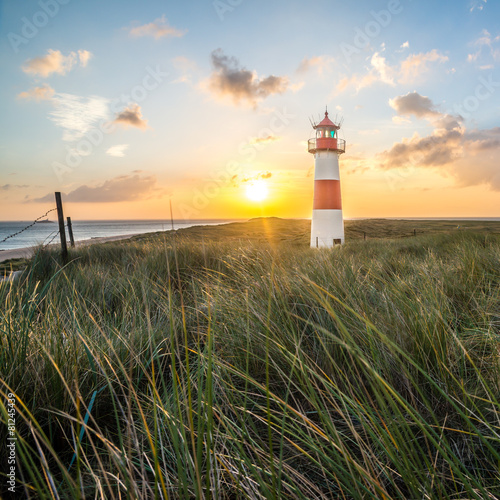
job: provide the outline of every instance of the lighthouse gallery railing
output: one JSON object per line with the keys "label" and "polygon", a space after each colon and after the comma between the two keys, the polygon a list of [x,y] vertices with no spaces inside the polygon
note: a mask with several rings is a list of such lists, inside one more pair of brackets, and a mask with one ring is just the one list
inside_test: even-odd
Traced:
{"label": "lighthouse gallery railing", "polygon": [[[345,140],[341,139],[329,139],[331,142],[336,141],[336,147],[334,146],[330,148],[320,144],[320,150],[329,150],[338,151],[345,154],[345,148],[346,144]],[[317,149],[317,139],[313,138],[308,140],[308,152],[315,153]],[[319,139],[320,141],[324,141],[326,139]]]}

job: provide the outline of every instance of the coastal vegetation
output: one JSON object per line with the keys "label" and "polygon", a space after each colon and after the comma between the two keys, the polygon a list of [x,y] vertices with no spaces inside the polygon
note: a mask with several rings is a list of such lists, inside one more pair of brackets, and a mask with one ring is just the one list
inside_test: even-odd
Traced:
{"label": "coastal vegetation", "polygon": [[[216,227],[198,227],[74,249],[64,266],[55,249],[39,249],[18,280],[0,282],[0,412],[3,423],[8,423],[7,395],[15,396],[16,486],[28,498],[276,498],[471,499],[500,498],[500,235],[494,223],[471,223],[465,228],[449,222],[355,221],[346,225],[347,244],[332,250],[309,249],[309,221],[260,219]],[[7,448],[0,450],[1,471],[7,470]],[[7,443],[8,425],[0,426],[0,443]]]}

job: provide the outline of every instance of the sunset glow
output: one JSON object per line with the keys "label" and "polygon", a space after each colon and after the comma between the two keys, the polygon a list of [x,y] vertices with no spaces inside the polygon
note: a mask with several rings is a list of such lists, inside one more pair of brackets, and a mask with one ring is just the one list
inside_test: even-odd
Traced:
{"label": "sunset glow", "polygon": [[54,2],[59,7],[49,15],[35,2],[1,2],[1,46],[4,76],[0,85],[4,105],[2,135],[0,141],[0,209],[3,219],[33,219],[53,206],[54,191],[61,191],[69,214],[78,219],[169,219],[169,200],[178,219],[253,217],[258,210],[280,217],[312,217],[313,158],[306,150],[313,131],[309,119],[318,121],[327,106],[332,120],[343,120],[339,138],[346,140],[347,148],[339,163],[344,217],[500,217],[500,176],[498,172],[500,93],[500,2],[480,0],[459,0],[453,8],[430,1],[412,2],[401,0],[377,3],[370,0],[340,4],[319,0],[314,8],[295,0],[226,2],[194,2],[192,9],[180,3],[118,1]]}
{"label": "sunset glow", "polygon": [[246,188],[246,195],[249,200],[253,201],[260,202],[266,199],[268,195],[268,188],[266,183],[260,179],[249,184]]}

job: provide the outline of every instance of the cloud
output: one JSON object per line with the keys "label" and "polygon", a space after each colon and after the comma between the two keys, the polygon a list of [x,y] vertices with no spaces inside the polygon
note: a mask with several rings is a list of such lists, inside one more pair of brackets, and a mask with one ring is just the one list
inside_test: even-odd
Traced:
{"label": "cloud", "polygon": [[356,75],[356,74],[349,78],[345,77],[341,80],[337,86],[337,91],[341,92],[349,88],[354,88],[356,92],[363,88],[368,87],[377,82],[383,82],[390,85],[394,85],[394,70],[386,64],[386,59],[377,52],[373,54],[373,55],[370,61],[371,67],[370,71],[364,75]]}
{"label": "cloud", "polygon": [[407,41],[403,43],[400,47],[402,49],[409,48],[409,41]]}
{"label": "cloud", "polygon": [[427,53],[413,54],[409,55],[399,66],[391,66],[387,64],[386,59],[377,52],[371,57],[369,71],[365,75],[355,74],[350,77],[345,77],[341,79],[336,88],[337,92],[341,92],[349,88],[353,88],[356,93],[363,88],[371,86],[376,83],[381,82],[389,85],[394,86],[396,81],[399,83],[407,83],[416,81],[422,75],[427,72],[429,63],[434,62],[442,63],[448,61],[448,57],[440,54],[436,49]]}
{"label": "cloud", "polygon": [[85,50],[78,50],[78,55],[80,64],[82,67],[86,67],[88,63],[88,62],[93,55],[89,51]]}
{"label": "cloud", "polygon": [[268,179],[272,177],[272,173],[268,171],[264,172],[262,172],[249,177],[244,177],[240,178],[237,174],[232,176],[231,181],[231,185],[232,183],[233,187],[237,187],[241,185],[242,184],[250,182],[254,182],[258,180]]}
{"label": "cloud", "polygon": [[386,64],[385,58],[381,56],[377,53],[372,56],[371,63],[380,80],[385,83],[392,85],[394,85],[394,71],[391,67]]}
{"label": "cloud", "polygon": [[24,72],[35,76],[46,77],[50,76],[53,72],[64,76],[67,73],[79,62],[81,67],[85,67],[92,55],[88,50],[79,50],[78,53],[71,52],[66,56],[62,54],[59,50],[55,50],[49,49],[47,55],[27,60],[25,64],[22,68]]}
{"label": "cloud", "polygon": [[[161,188],[157,187],[157,181],[155,176],[123,175],[106,181],[102,184],[94,187],[83,185],[63,196],[64,202],[81,203],[111,203],[129,201],[134,201],[148,199],[160,194]],[[43,197],[29,200],[29,202],[42,203],[53,201],[53,193],[49,193]]]}
{"label": "cloud", "polygon": [[440,113],[434,109],[434,105],[429,97],[422,96],[418,93],[414,91],[403,96],[399,96],[389,101],[390,106],[395,109],[398,114],[403,116],[412,114],[418,118],[439,115]]}
{"label": "cloud", "polygon": [[211,57],[212,64],[214,69],[210,77],[202,84],[214,95],[221,98],[230,97],[235,104],[239,104],[243,100],[256,107],[257,102],[271,95],[284,93],[289,87],[289,81],[287,77],[281,77],[272,75],[264,78],[259,78],[256,73],[248,70],[240,66],[239,62],[236,58],[225,56],[220,48],[212,52]]}
{"label": "cloud", "polygon": [[308,58],[304,58],[299,65],[297,69],[297,73],[302,74],[306,73],[312,70],[316,70],[316,71],[320,76],[326,71],[330,69],[332,64],[335,62],[334,58],[324,55]]}
{"label": "cloud", "polygon": [[53,97],[55,93],[54,89],[47,84],[45,84],[39,87],[35,87],[27,91],[20,93],[16,96],[21,99],[41,101],[42,100],[49,100]]}
{"label": "cloud", "polygon": [[378,155],[380,168],[385,170],[409,167],[417,168],[423,167],[436,169],[445,175],[452,175],[459,186],[486,184],[492,189],[500,191],[500,177],[497,164],[495,159],[500,151],[500,126],[491,129],[467,131],[463,124],[463,117],[438,112],[434,103],[428,98],[414,92],[406,95],[397,97],[390,101],[392,107],[401,115],[413,114],[418,118],[426,119],[433,125],[434,129],[428,136],[422,137],[416,132],[411,138],[405,138],[400,142],[395,144],[389,149]]}
{"label": "cloud", "polygon": [[269,135],[265,137],[254,137],[249,140],[248,144],[266,144],[274,142],[281,140],[281,137],[272,135]]}
{"label": "cloud", "polygon": [[52,99],[55,109],[49,113],[49,118],[58,126],[64,129],[63,136],[63,140],[68,141],[75,141],[81,138],[96,125],[98,121],[108,119],[109,115],[108,104],[109,100],[99,96],[91,96],[87,98],[69,94],[61,93],[57,93]]}
{"label": "cloud", "polygon": [[5,184],[0,186],[0,190],[3,191],[8,191],[14,189],[22,189],[27,188],[30,186],[28,185],[19,185]]}
{"label": "cloud", "polygon": [[125,155],[125,151],[129,148],[129,144],[122,144],[120,145],[116,145],[109,148],[106,152],[107,155],[114,157],[124,157]]}
{"label": "cloud", "polygon": [[477,10],[482,11],[484,7],[484,3],[485,5],[487,2],[487,0],[472,0],[470,10],[470,12],[474,12],[472,11]]}
{"label": "cloud", "polygon": [[113,123],[121,124],[125,127],[135,127],[141,129],[145,129],[149,128],[147,124],[147,120],[142,119],[141,107],[137,104],[131,104],[119,113],[117,115]]}
{"label": "cloud", "polygon": [[138,26],[131,27],[129,30],[129,34],[134,37],[140,37],[149,36],[153,37],[157,40],[161,38],[168,37],[182,37],[186,32],[177,29],[169,25],[164,14],[163,16],[150,23]]}
{"label": "cloud", "polygon": [[492,36],[486,29],[483,29],[479,38],[472,43],[472,45],[478,47],[477,51],[468,55],[466,60],[470,63],[476,62],[483,54],[483,48],[486,47],[489,49],[490,56],[495,60],[500,60],[500,49],[496,48],[495,44],[500,41],[500,34],[494,38]]}
{"label": "cloud", "polygon": [[390,150],[384,151],[381,155],[382,161],[381,165],[383,169],[389,169],[412,166],[428,166],[437,167],[449,164],[462,153],[462,133],[458,130],[451,130],[444,133],[439,132],[435,132],[429,136],[421,137],[416,133],[411,139],[405,139],[400,143],[394,144]]}
{"label": "cloud", "polygon": [[401,63],[400,74],[398,81],[401,83],[411,83],[418,77],[419,77],[424,73],[428,71],[428,63],[435,62],[441,63],[449,60],[448,57],[441,54],[435,49],[427,53],[411,54],[406,60]]}

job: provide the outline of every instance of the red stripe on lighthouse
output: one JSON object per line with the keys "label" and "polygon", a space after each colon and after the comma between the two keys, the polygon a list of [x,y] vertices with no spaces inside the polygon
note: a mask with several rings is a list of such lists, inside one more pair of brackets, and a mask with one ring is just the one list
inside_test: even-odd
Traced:
{"label": "red stripe on lighthouse", "polygon": [[316,180],[314,186],[314,194],[313,209],[341,209],[341,199],[340,180]]}

